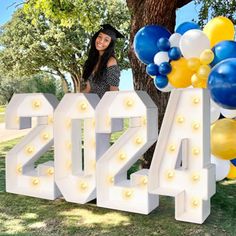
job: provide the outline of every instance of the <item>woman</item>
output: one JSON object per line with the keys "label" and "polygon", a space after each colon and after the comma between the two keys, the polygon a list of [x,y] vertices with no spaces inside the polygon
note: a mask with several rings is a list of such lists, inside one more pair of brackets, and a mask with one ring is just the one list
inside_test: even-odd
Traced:
{"label": "woman", "polygon": [[83,79],[86,84],[86,88],[81,92],[90,93],[96,93],[100,98],[104,95],[106,91],[118,91],[120,72],[115,56],[114,47],[115,49],[115,43],[117,38],[124,38],[124,36],[118,32],[115,28],[108,24],[106,24],[93,36],[92,40],[88,58],[84,66],[83,75]]}

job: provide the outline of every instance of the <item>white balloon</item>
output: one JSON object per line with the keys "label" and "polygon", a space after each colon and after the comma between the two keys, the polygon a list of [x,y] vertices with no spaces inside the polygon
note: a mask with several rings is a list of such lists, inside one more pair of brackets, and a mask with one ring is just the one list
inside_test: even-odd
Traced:
{"label": "white balloon", "polygon": [[211,98],[210,106],[211,104],[211,110],[210,114],[211,118],[211,123],[213,123],[217,120],[219,119],[221,111],[219,110],[221,109]]}
{"label": "white balloon", "polygon": [[159,65],[163,62],[169,62],[169,59],[168,52],[166,52],[160,51],[162,52],[158,52],[154,57],[154,63],[158,65]]}
{"label": "white balloon", "polygon": [[221,108],[220,107],[220,111],[223,116],[227,118],[235,118],[236,116],[236,110],[232,110]]}
{"label": "white balloon", "polygon": [[175,88],[169,83],[168,83],[166,87],[162,88],[159,88],[157,89],[163,92],[169,92],[173,89]]}
{"label": "white balloon", "polygon": [[203,31],[195,29],[192,29],[183,34],[180,40],[180,48],[183,56],[188,59],[194,57],[199,58],[201,53],[206,49],[210,49],[210,42],[208,38],[203,32]]}
{"label": "white balloon", "polygon": [[218,181],[222,180],[226,177],[227,177],[228,174],[230,169],[230,162],[229,160],[225,160],[218,158],[213,155],[211,155],[211,163],[215,164],[216,168],[216,181]]}
{"label": "white balloon", "polygon": [[169,40],[171,47],[179,47],[179,43],[182,35],[178,33],[175,33],[171,35],[169,39]]}

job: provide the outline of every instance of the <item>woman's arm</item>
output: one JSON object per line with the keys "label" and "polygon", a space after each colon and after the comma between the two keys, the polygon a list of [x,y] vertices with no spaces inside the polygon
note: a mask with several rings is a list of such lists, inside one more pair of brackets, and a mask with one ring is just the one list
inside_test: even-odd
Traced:
{"label": "woman's arm", "polygon": [[89,81],[86,81],[86,87],[84,89],[83,88],[81,92],[84,93],[89,93],[91,91],[91,87]]}
{"label": "woman's arm", "polygon": [[116,86],[110,86],[110,91],[119,91],[119,88]]}

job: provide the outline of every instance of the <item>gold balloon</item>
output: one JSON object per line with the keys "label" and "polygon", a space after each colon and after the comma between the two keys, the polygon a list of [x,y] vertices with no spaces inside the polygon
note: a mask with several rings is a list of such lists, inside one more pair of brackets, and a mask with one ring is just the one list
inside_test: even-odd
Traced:
{"label": "gold balloon", "polygon": [[227,176],[228,179],[236,179],[236,166],[234,166],[231,162],[230,164],[230,168],[229,172]]}
{"label": "gold balloon", "polygon": [[225,118],[226,119],[222,119],[218,120],[211,125],[211,150],[212,154],[219,158],[226,160],[230,160],[235,158],[236,156],[236,120]]}
{"label": "gold balloon", "polygon": [[210,41],[211,47],[224,40],[233,40],[235,32],[234,25],[228,18],[221,16],[214,18],[207,23],[203,30],[204,33],[206,34]]}
{"label": "gold balloon", "polygon": [[197,71],[198,78],[199,77],[205,77],[203,78],[208,77],[208,75],[209,75],[211,71],[211,67],[207,65],[201,65]]}
{"label": "gold balloon", "polygon": [[211,51],[213,50],[207,49],[203,51],[200,55],[200,60],[201,64],[203,64],[207,65],[211,63],[214,59],[214,53]]}
{"label": "gold balloon", "polygon": [[195,71],[193,72],[197,71],[200,66],[200,60],[197,58],[189,58],[187,61],[188,68],[193,71]]}
{"label": "gold balloon", "polygon": [[183,57],[178,60],[174,61],[173,61],[170,63],[172,67],[172,69],[170,73],[167,76],[169,80],[170,84],[176,88],[185,88],[191,85],[191,76],[192,76],[194,72],[189,69],[187,64],[187,60]]}
{"label": "gold balloon", "polygon": [[194,74],[193,76],[192,74],[191,80],[192,86],[195,88],[206,88],[207,86],[207,77],[201,77],[196,74]]}

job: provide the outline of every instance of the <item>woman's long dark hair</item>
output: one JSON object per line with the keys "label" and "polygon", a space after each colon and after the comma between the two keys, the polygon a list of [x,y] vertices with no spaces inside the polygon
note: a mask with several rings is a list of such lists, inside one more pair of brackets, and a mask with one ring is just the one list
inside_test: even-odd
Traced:
{"label": "woman's long dark hair", "polygon": [[[83,72],[83,76],[82,76],[85,81],[87,81],[98,61],[99,57],[99,51],[96,49],[95,44],[96,39],[101,31],[97,31],[99,32],[95,33],[91,40],[91,45],[88,57],[84,65]],[[103,73],[107,66],[108,61],[110,57],[115,57],[115,53],[114,50],[115,46],[115,42],[112,38],[111,41],[109,45],[101,57],[100,62],[94,76],[96,82],[102,79],[102,77]]]}

